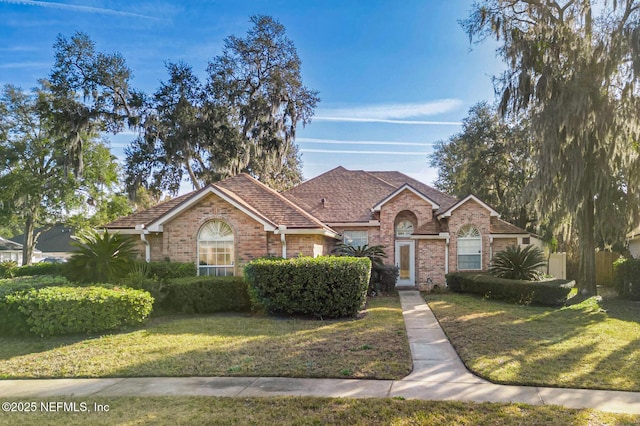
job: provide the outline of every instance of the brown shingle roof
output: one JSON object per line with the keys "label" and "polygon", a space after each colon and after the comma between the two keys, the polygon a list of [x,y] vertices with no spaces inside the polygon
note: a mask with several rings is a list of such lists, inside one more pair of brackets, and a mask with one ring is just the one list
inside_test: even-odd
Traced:
{"label": "brown shingle roof", "polygon": [[505,221],[494,216],[490,218],[490,233],[495,234],[529,234],[527,231]]}
{"label": "brown shingle roof", "polygon": [[289,228],[326,228],[324,224],[280,194],[253,178],[246,174],[240,174],[216,183],[215,186],[228,190],[237,195],[239,199],[253,208],[274,223],[278,225],[283,225]]}
{"label": "brown shingle roof", "polygon": [[314,216],[326,223],[349,222],[366,222],[374,218],[370,209],[378,202],[394,191],[396,187],[364,171],[351,171],[340,166],[305,182],[283,193],[283,195],[293,202],[303,207]]}
{"label": "brown shingle roof", "polygon": [[436,202],[440,207],[439,212],[444,211],[457,202],[456,198],[437,190],[434,188],[404,174],[396,171],[370,171],[369,173],[396,187],[397,188],[407,183],[430,199]]}
{"label": "brown shingle roof", "polygon": [[283,225],[289,228],[329,229],[324,224],[277,192],[245,174],[240,174],[187,194],[175,198],[146,210],[119,219],[104,226],[110,229],[131,229],[138,225],[149,225],[210,188],[223,192],[226,196],[241,204],[276,225]]}
{"label": "brown shingle roof", "polygon": [[172,199],[142,211],[117,219],[114,221],[105,225],[104,228],[115,229],[122,229],[135,228],[136,225],[148,225],[158,218],[164,215],[179,205],[196,195],[199,191],[195,191]]}

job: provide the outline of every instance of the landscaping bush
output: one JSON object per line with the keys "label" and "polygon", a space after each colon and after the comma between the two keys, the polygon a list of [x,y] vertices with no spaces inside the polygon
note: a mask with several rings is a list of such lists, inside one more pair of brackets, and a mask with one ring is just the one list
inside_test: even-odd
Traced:
{"label": "landscaping bush", "polygon": [[119,328],[128,325],[141,323],[151,312],[153,300],[148,292],[125,288],[94,287],[49,287],[22,292],[6,296],[6,301],[10,304],[15,305],[21,313],[25,315],[29,330],[36,335],[46,336],[75,333],[92,333]]}
{"label": "landscaping bush", "polygon": [[162,261],[160,262],[150,262],[147,264],[149,269],[148,272],[148,277],[156,279],[163,282],[167,282],[169,280],[177,278],[194,277],[197,275],[197,271],[196,264],[192,262],[178,262]]}
{"label": "landscaping bush", "polygon": [[65,278],[61,276],[38,276],[34,277],[22,277],[10,279],[4,279],[0,280],[0,334],[18,336],[29,333],[29,327],[27,323],[25,314],[19,311],[18,306],[8,302],[5,297],[12,295],[46,287],[61,286],[66,286],[70,285],[69,281]]}
{"label": "landscaping bush", "polygon": [[447,285],[454,292],[478,294],[486,298],[511,301],[521,304],[532,304],[552,306],[564,304],[570,291],[576,282],[566,280],[532,281],[504,279],[485,274],[471,273],[451,273],[446,275]]}
{"label": "landscaping bush", "polygon": [[248,283],[251,302],[257,307],[272,313],[303,315],[310,315],[321,318],[355,317],[364,304],[371,271],[371,261],[366,257],[332,257],[301,257],[285,260],[277,260],[261,259],[250,262],[245,268],[245,276]]}
{"label": "landscaping bush", "polygon": [[27,276],[55,275],[60,275],[63,265],[62,263],[57,263],[42,262],[31,265],[27,265],[18,267],[14,270],[14,277]]}
{"label": "landscaping bush", "polygon": [[543,273],[537,269],[546,265],[544,254],[538,247],[532,245],[528,246],[523,249],[518,245],[512,245],[495,254],[488,271],[493,275],[501,278],[518,280],[539,281],[542,277]]}
{"label": "landscaping bush", "polygon": [[104,232],[92,232],[81,235],[81,242],[74,241],[70,242],[78,249],[63,267],[63,272],[70,280],[85,283],[100,283],[104,282],[115,283],[126,276],[130,272],[132,263],[137,252],[134,241],[126,236],[119,234],[109,234],[106,229]]}
{"label": "landscaping bush", "polygon": [[623,298],[636,301],[640,301],[640,259],[626,258],[620,258],[614,262],[614,284],[619,296]]}
{"label": "landscaping bush", "polygon": [[247,285],[243,277],[235,276],[224,277],[206,276],[190,277],[173,279],[164,284],[162,291],[166,296],[161,304],[163,310],[174,312],[193,313],[209,313],[231,311],[247,311],[251,306],[247,289]]}
{"label": "landscaping bush", "polygon": [[394,265],[377,265],[373,264],[372,266],[371,277],[368,291],[371,295],[372,290],[376,293],[388,293],[394,290],[399,274],[399,268]]}

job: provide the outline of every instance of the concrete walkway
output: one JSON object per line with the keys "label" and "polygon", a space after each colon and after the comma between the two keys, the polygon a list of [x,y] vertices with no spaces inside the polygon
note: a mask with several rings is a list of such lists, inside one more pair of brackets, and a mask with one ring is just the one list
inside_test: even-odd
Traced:
{"label": "concrete walkway", "polygon": [[409,399],[473,401],[478,402],[519,402],[535,405],[552,404],[575,408],[591,408],[603,411],[636,414],[640,414],[640,392],[606,391],[497,385],[479,378],[469,372],[460,359],[428,306],[417,291],[401,291],[400,296],[414,367],[412,373],[401,380],[379,380],[227,377],[138,378],[20,380],[0,380],[0,397],[109,396],[130,396],[197,395],[230,397],[277,396],[368,397],[403,397]]}

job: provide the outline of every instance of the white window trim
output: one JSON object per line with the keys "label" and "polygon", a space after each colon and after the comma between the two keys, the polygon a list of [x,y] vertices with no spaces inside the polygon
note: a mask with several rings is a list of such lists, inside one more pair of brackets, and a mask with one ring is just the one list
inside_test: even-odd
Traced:
{"label": "white window trim", "polygon": [[[456,252],[457,271],[482,271],[482,243],[482,235],[477,227],[473,225],[464,225],[458,232],[458,236],[463,229],[473,227],[478,233],[478,237],[457,237],[456,249],[457,253]],[[479,268],[460,268],[460,256],[463,255],[467,256],[474,255],[477,253],[460,253],[460,241],[479,241],[480,242],[478,257],[479,255]]]}
{"label": "white window trim", "polygon": [[[406,220],[401,220],[395,227],[395,237],[398,238],[407,238],[411,236],[415,231],[415,227],[411,221],[404,219]],[[401,224],[405,224],[406,223],[410,225],[410,233],[404,234],[406,233],[400,234],[398,233],[398,229]]]}
{"label": "white window trim", "polygon": [[[235,233],[231,225],[224,221],[219,219],[212,219],[212,220],[205,222],[200,228],[197,235],[196,259],[197,273],[200,277],[200,268],[206,268],[215,270],[232,268],[232,275],[235,275],[235,257],[236,253],[235,240]],[[231,265],[200,265],[200,251],[202,242],[231,242]],[[207,225],[214,222],[219,222],[227,226],[231,231],[231,239],[207,240],[201,240],[201,234]],[[215,276],[219,276],[216,273]]]}
{"label": "white window trim", "polygon": [[369,237],[368,230],[344,230],[343,233],[343,243],[351,246],[351,244],[346,243],[346,234],[351,232],[364,233],[365,233],[365,236],[366,240],[365,244],[357,245],[352,246],[354,247],[362,246],[370,244],[369,243]]}

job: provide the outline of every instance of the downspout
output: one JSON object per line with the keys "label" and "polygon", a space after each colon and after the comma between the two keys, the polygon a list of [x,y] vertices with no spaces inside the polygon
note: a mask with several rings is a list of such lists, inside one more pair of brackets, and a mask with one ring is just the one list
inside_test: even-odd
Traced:
{"label": "downspout", "polygon": [[489,249],[489,263],[493,257],[493,243],[494,239],[491,235],[489,241],[490,242]]}
{"label": "downspout", "polygon": [[282,258],[286,259],[287,257],[286,239],[285,234],[286,226],[282,225],[280,225],[276,231],[275,233],[280,235],[282,250]]}
{"label": "downspout", "polygon": [[449,272],[449,245],[450,239],[451,238],[447,237],[445,243],[445,274],[448,274]]}
{"label": "downspout", "polygon": [[149,232],[145,230],[143,230],[140,235],[141,240],[145,246],[145,260],[148,264],[151,260],[151,249],[149,241],[147,240],[145,234]]}

